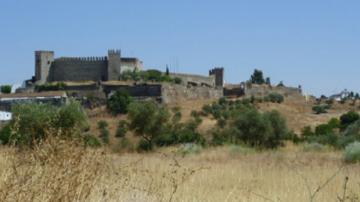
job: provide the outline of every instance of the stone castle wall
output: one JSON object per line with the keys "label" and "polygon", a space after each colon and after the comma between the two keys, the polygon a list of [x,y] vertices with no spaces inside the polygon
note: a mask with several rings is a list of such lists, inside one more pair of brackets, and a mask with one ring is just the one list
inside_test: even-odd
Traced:
{"label": "stone castle wall", "polygon": [[223,89],[221,88],[215,88],[196,86],[198,87],[189,87],[182,85],[167,84],[163,84],[161,89],[162,93],[162,102],[167,103],[174,103],[183,101],[194,100],[194,101],[204,99],[218,99],[222,97],[223,97]]}
{"label": "stone castle wall", "polygon": [[98,81],[107,79],[107,71],[108,61],[103,57],[101,58],[63,58],[55,59],[50,69],[48,80],[49,81]]}
{"label": "stone castle wall", "polygon": [[300,89],[299,88],[289,87],[282,87],[263,85],[258,85],[252,84],[251,86],[247,86],[245,89],[245,96],[248,97],[254,96],[255,97],[264,97],[270,94],[271,93],[278,93],[286,97],[298,98],[300,95],[302,98],[302,93]]}
{"label": "stone castle wall", "polygon": [[204,86],[215,87],[215,75],[207,76],[195,75],[189,74],[171,73],[170,72],[170,76],[173,77],[177,77],[182,79],[182,81],[185,85],[189,84],[191,85]]}

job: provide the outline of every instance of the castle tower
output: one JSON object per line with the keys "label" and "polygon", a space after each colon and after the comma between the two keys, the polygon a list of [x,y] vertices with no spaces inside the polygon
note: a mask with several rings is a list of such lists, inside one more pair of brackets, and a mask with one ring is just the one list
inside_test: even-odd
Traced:
{"label": "castle tower", "polygon": [[224,85],[224,68],[222,67],[217,67],[209,71],[209,74],[210,76],[213,75],[215,76],[215,86],[218,87],[223,87]]}
{"label": "castle tower", "polygon": [[54,60],[54,52],[52,51],[35,51],[35,79],[38,84],[43,84],[47,82],[50,68],[51,65]]}
{"label": "castle tower", "polygon": [[107,76],[107,80],[119,80],[119,78],[121,70],[121,54],[120,50],[109,50],[108,53],[108,59]]}

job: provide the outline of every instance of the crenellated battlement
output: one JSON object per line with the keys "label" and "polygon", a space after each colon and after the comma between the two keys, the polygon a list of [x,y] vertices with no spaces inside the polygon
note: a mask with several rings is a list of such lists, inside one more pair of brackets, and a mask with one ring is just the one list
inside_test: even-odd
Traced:
{"label": "crenellated battlement", "polygon": [[61,61],[62,62],[98,62],[98,61],[102,62],[107,61],[107,57],[106,56],[104,57],[63,57],[57,58],[56,57],[55,62]]}
{"label": "crenellated battlement", "polygon": [[120,56],[121,55],[121,51],[118,49],[112,49],[108,50],[108,55],[119,55]]}

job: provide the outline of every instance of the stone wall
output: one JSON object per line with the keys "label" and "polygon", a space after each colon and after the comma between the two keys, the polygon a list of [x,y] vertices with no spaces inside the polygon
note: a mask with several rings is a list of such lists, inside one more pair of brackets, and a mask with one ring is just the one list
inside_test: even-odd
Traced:
{"label": "stone wall", "polygon": [[300,89],[299,88],[289,87],[281,87],[264,85],[260,85],[252,84],[251,86],[247,86],[245,89],[245,96],[248,97],[254,96],[255,97],[264,97],[268,95],[273,92],[278,93],[286,97],[298,98],[300,95],[302,98],[302,93]]}
{"label": "stone wall", "polygon": [[204,99],[218,99],[222,97],[223,97],[223,89],[221,88],[199,87],[194,87],[181,85],[171,84],[163,84],[162,87],[162,101],[165,103],[173,103],[190,100],[195,100],[193,101]]}
{"label": "stone wall", "polygon": [[103,57],[104,58],[92,59],[87,60],[83,58],[78,59],[74,58],[60,58],[55,60],[52,65],[50,69],[48,81],[50,82],[55,81],[98,81],[107,79],[107,68],[108,64],[107,60]]}
{"label": "stone wall", "polygon": [[181,78],[183,83],[183,84],[188,85],[204,86],[215,87],[215,75],[207,76],[195,75],[189,74],[171,73],[170,72],[170,76],[174,78],[175,77]]}

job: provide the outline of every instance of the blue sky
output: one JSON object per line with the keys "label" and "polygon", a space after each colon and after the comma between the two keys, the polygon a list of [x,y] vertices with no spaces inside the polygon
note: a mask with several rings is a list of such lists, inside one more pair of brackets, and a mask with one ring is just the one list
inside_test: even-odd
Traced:
{"label": "blue sky", "polygon": [[209,69],[216,66],[225,66],[225,80],[229,83],[237,83],[248,79],[255,68],[261,69],[275,84],[282,80],[285,84],[295,86],[301,84],[306,92],[314,94],[332,94],[345,88],[359,92],[360,54],[360,0],[293,0],[226,0],[220,1],[206,0],[142,0],[71,1],[67,0],[56,1],[42,0],[0,0],[0,84],[20,82],[31,77],[34,73],[34,50],[54,50],[57,57],[64,56],[105,56],[108,48],[121,48],[123,56],[136,56],[143,60],[146,68],[158,68],[164,70],[167,63],[175,71],[207,74]]}

